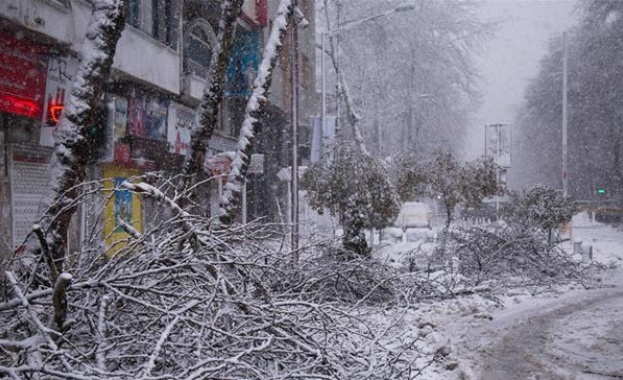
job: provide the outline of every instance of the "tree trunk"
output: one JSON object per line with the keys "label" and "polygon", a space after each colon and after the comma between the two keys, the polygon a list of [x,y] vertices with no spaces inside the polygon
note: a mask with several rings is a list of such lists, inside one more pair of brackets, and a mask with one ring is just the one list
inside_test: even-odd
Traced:
{"label": "tree trunk", "polygon": [[[223,90],[231,49],[234,42],[237,19],[240,12],[243,0],[224,0],[221,7],[221,15],[215,48],[211,60],[205,90],[200,108],[200,123],[192,130],[190,147],[184,163],[183,172],[179,185],[180,191],[191,186],[194,177],[202,170],[205,159],[205,153],[216,128],[218,120],[219,107],[223,98]],[[187,202],[187,198],[182,198],[180,206],[184,208]]]}
{"label": "tree trunk", "polygon": [[[357,257],[369,257],[371,250],[366,240],[364,231],[365,223],[359,211],[359,206],[355,204],[355,206],[348,208],[345,213],[344,224],[344,233],[342,241],[343,248],[348,252],[345,253],[355,253]],[[347,256],[346,259],[351,259],[355,257]]]}
{"label": "tree trunk", "polygon": [[277,63],[279,50],[282,46],[282,41],[294,10],[293,0],[281,0],[278,8],[276,17],[274,18],[270,35],[264,50],[257,77],[254,82],[252,94],[247,103],[238,142],[238,147],[220,204],[219,217],[220,222],[224,224],[230,224],[234,221],[241,198],[241,191],[246,180],[248,168],[255,138],[258,133],[261,125],[260,120],[266,105],[273,71]]}
{"label": "tree trunk", "polygon": [[[64,259],[67,233],[70,220],[78,205],[77,201],[81,193],[79,186],[85,178],[87,166],[92,158],[95,147],[93,141],[89,136],[89,129],[98,122],[98,106],[111,70],[117,44],[125,24],[125,0],[93,0],[92,14],[80,52],[80,65],[68,101],[61,118],[51,165],[51,177],[49,182],[48,191],[41,204],[42,216],[40,230],[45,238],[40,239],[40,247],[32,247],[36,251],[40,248],[53,265],[55,274],[61,274]],[[51,278],[54,283],[57,278]]]}

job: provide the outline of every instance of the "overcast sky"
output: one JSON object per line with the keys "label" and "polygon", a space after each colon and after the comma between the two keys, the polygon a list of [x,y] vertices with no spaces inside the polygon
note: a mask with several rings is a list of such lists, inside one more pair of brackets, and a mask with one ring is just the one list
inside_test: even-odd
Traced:
{"label": "overcast sky", "polygon": [[483,154],[484,148],[484,125],[496,123],[512,123],[515,113],[523,98],[524,91],[529,80],[537,75],[539,62],[546,52],[549,39],[562,33],[567,28],[577,23],[577,15],[575,11],[575,0],[482,0],[481,10],[484,19],[500,21],[497,32],[487,45],[483,54],[479,67],[485,81],[482,88],[484,92],[483,105],[475,117],[466,149],[466,158],[472,159]]}

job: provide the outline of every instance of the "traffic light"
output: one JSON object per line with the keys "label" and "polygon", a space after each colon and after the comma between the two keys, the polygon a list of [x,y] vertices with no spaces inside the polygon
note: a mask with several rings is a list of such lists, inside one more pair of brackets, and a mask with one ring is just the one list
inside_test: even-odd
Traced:
{"label": "traffic light", "polygon": [[601,195],[605,195],[606,193],[606,191],[604,187],[598,187],[597,190],[597,194]]}
{"label": "traffic light", "polygon": [[94,162],[106,156],[108,152],[111,148],[108,142],[111,132],[108,126],[108,109],[104,104],[97,107],[96,119],[87,129],[87,136],[91,141],[91,161]]}

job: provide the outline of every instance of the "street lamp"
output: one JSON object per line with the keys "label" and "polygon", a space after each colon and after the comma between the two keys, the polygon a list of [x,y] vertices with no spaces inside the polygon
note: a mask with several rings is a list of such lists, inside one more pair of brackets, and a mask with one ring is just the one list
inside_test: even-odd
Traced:
{"label": "street lamp", "polygon": [[323,129],[324,131],[326,128],[326,86],[325,69],[326,39],[342,32],[356,27],[367,22],[380,18],[388,16],[394,13],[409,11],[415,9],[415,4],[408,3],[396,7],[382,13],[360,19],[347,21],[341,26],[333,30],[321,32],[321,92],[322,90],[321,99],[322,104],[321,107],[321,117]]}

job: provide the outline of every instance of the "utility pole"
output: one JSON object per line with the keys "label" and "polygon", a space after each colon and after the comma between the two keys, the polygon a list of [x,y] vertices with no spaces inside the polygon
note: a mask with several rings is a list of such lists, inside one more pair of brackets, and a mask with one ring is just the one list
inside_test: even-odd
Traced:
{"label": "utility pole", "polygon": [[567,37],[566,32],[563,32],[563,78],[562,101],[562,187],[564,197],[568,196],[568,147],[567,142],[568,134],[568,101],[567,97],[568,87],[568,76]]}
{"label": "utility pole", "polygon": [[299,92],[299,52],[298,29],[300,24],[304,22],[307,23],[302,12],[298,9],[296,0],[294,0],[295,11],[293,16],[294,20],[291,27],[291,47],[290,51],[291,71],[291,135],[292,152],[291,179],[291,223],[291,248],[294,253],[294,261],[298,263],[299,233],[299,189],[298,144]]}

